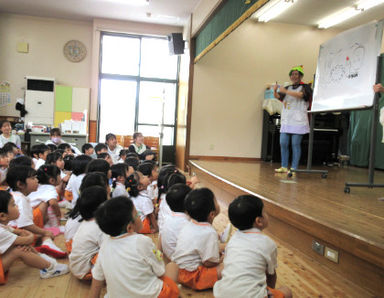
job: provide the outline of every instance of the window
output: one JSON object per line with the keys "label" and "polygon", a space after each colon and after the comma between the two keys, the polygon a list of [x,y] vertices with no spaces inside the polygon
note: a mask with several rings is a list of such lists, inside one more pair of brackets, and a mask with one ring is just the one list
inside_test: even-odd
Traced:
{"label": "window", "polygon": [[124,35],[108,33],[102,33],[101,44],[101,55],[99,80],[100,84],[99,98],[100,102],[99,119],[99,141],[103,143],[106,134],[110,132],[120,135],[132,135],[134,131],[140,131],[145,136],[159,136],[162,118],[163,103],[164,101],[164,134],[163,145],[173,145],[175,133],[176,102],[177,86],[178,56],[170,56],[168,46],[168,39],[162,38]]}

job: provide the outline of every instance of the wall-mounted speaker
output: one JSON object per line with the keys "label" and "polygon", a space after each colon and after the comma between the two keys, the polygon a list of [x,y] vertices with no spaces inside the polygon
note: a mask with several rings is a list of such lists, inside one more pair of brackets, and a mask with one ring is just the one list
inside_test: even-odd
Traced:
{"label": "wall-mounted speaker", "polygon": [[184,54],[184,42],[183,38],[182,33],[171,33],[168,37],[168,42],[170,55],[177,55]]}

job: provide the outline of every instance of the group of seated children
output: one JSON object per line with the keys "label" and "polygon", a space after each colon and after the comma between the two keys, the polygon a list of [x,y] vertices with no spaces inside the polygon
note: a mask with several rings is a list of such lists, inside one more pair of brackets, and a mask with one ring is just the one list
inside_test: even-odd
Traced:
{"label": "group of seated children", "polygon": [[[160,170],[152,157],[142,161],[136,152],[117,150],[116,136],[108,133],[105,144],[98,144],[95,148],[87,144],[82,147],[83,154],[76,154],[73,149],[60,141],[60,131],[51,130],[51,143],[32,146],[33,159],[26,156],[18,156],[11,145],[5,145],[0,151],[0,169],[2,188],[0,195],[0,284],[6,283],[9,269],[16,259],[20,259],[27,265],[39,268],[42,279],[64,274],[70,271],[79,280],[92,280],[90,297],[98,297],[106,281],[108,297],[179,297],[178,283],[196,290],[213,289],[215,297],[291,297],[291,291],[285,287],[275,290],[277,259],[277,248],[274,241],[260,232],[268,226],[268,218],[261,200],[253,196],[240,196],[229,205],[228,214],[232,225],[238,229],[227,244],[227,237],[220,237],[212,225],[214,219],[220,212],[220,207],[212,191],[207,188],[196,188],[197,178],[193,176],[190,181],[173,165],[163,166]],[[70,209],[64,230],[67,252],[63,251],[54,244],[54,228],[60,226],[61,213],[60,206]],[[69,266],[57,263],[51,256],[60,259],[69,254]],[[158,247],[146,234],[159,232]],[[140,141],[133,147],[141,150]]]}

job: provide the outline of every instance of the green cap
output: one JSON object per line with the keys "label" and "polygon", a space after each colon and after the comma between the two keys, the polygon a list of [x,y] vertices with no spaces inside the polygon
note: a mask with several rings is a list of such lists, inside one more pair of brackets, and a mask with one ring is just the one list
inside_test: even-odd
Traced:
{"label": "green cap", "polygon": [[304,66],[298,66],[294,67],[290,70],[289,75],[289,76],[291,75],[293,71],[297,71],[302,75],[304,76],[303,67]]}

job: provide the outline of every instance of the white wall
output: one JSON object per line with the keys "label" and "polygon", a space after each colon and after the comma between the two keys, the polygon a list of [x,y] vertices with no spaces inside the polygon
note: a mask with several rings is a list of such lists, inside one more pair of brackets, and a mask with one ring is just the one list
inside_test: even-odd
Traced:
{"label": "white wall", "polygon": [[271,23],[261,24],[248,19],[197,63],[194,69],[193,100],[192,114],[190,155],[243,157],[260,158],[261,148],[262,120],[262,103],[264,91],[268,84],[277,81],[282,83],[289,80],[288,73],[291,67],[297,65],[304,65],[304,81],[311,81],[316,67],[319,45],[339,32],[335,30],[319,30],[306,26]]}
{"label": "white wall", "polygon": [[[10,82],[11,86],[11,98],[12,102],[9,106],[0,108],[0,115],[15,116],[19,116],[19,112],[14,109],[15,103],[17,97],[24,97],[24,90],[21,88],[26,87],[26,82],[23,77],[27,75],[34,76],[55,78],[57,83],[71,86],[91,88],[91,67],[92,23],[88,22],[34,17],[29,16],[5,14],[0,14],[0,80],[6,80]],[[67,60],[63,54],[63,47],[68,40],[77,39],[84,43],[87,49],[88,53],[85,59],[78,63],[73,63]],[[18,42],[29,42],[29,53],[25,54],[16,52],[16,46]]]}

